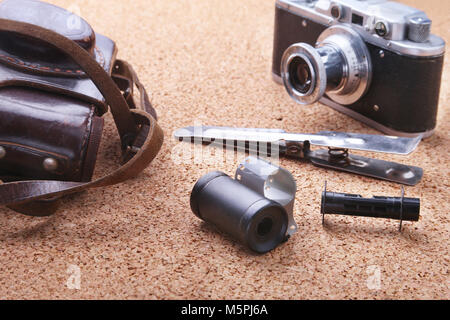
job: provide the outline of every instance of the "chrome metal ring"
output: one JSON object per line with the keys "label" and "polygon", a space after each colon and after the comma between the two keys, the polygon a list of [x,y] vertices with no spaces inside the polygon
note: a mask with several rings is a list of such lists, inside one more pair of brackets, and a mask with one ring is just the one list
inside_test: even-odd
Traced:
{"label": "chrome metal ring", "polygon": [[[281,75],[286,89],[289,95],[298,103],[304,105],[308,105],[316,102],[324,95],[327,84],[327,79],[325,67],[321,58],[315,48],[305,43],[297,43],[288,48],[283,55],[281,65]],[[309,68],[311,80],[311,87],[307,92],[303,93],[297,90],[291,82],[290,66],[296,57],[305,61]]]}
{"label": "chrome metal ring", "polygon": [[368,90],[370,86],[372,77],[372,65],[370,57],[370,53],[362,37],[354,30],[346,26],[336,25],[325,30],[319,37],[317,41],[317,48],[324,46],[331,46],[338,50],[344,59],[345,74],[344,78],[345,82],[336,90],[327,92],[327,96],[332,100],[342,105],[349,105],[358,101]]}

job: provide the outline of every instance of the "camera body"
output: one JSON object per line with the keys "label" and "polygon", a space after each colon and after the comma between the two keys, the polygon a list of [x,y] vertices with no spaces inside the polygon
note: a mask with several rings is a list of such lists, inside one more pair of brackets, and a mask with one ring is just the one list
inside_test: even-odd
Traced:
{"label": "camera body", "polygon": [[274,80],[285,85],[288,92],[296,102],[306,105],[319,101],[337,110],[363,122],[387,134],[402,136],[431,136],[436,126],[440,87],[446,42],[440,37],[430,34],[431,22],[424,12],[393,1],[381,0],[277,0],[276,7],[273,64],[273,74]]}

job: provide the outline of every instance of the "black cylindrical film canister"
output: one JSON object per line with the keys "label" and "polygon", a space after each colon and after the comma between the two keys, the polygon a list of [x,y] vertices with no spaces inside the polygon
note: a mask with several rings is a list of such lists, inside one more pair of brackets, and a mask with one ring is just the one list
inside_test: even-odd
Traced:
{"label": "black cylindrical film canister", "polygon": [[190,202],[192,210],[200,219],[213,224],[219,229],[258,253],[265,253],[275,248],[284,240],[288,225],[288,214],[281,204],[269,199],[245,186],[224,173],[216,171],[203,176],[196,184],[193,189]]}

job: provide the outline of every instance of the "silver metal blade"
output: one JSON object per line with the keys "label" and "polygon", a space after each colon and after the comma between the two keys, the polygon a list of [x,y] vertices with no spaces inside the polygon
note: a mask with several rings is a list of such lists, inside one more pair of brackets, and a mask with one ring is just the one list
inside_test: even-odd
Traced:
{"label": "silver metal blade", "polygon": [[421,140],[421,137],[413,138],[393,137],[389,136],[373,135],[351,133],[329,132],[322,132],[318,134],[305,134],[287,133],[283,130],[271,129],[243,128],[222,127],[210,126],[204,126],[200,127],[189,127],[177,130],[173,135],[180,140],[187,139],[201,141],[209,141],[218,139],[231,141],[260,142],[269,142],[276,143],[280,141],[285,141],[300,142],[309,141],[312,145],[328,147],[388,153],[401,154],[408,154],[414,151],[417,147]]}
{"label": "silver metal blade", "polygon": [[412,153],[418,146],[422,139],[422,136],[412,138],[380,135],[374,135],[355,133],[331,132],[325,131],[317,134],[317,136],[328,137],[328,138],[323,145],[318,141],[315,143],[310,143],[319,146],[324,146],[357,150],[406,155]]}
{"label": "silver metal blade", "polygon": [[279,141],[282,134],[286,134],[285,130],[273,129],[241,128],[207,126],[192,126],[176,130],[174,133],[175,138],[180,139],[188,139],[209,140],[214,140],[219,139],[235,141],[262,142],[275,142]]}
{"label": "silver metal blade", "polygon": [[321,167],[331,168],[336,170],[348,172],[380,179],[394,182],[411,186],[415,185],[421,181],[423,175],[423,171],[420,167],[409,166],[393,162],[391,162],[375,159],[371,159],[356,155],[350,155],[346,158],[339,161],[330,161],[328,150],[318,150],[316,151],[312,151],[308,156],[312,163]]}

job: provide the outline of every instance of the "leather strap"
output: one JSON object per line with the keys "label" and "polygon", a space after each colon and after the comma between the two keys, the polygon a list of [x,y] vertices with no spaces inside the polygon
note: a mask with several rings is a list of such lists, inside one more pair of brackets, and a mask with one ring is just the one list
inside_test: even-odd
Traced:
{"label": "leather strap", "polygon": [[[90,188],[103,187],[119,183],[134,177],[144,170],[157,155],[162,145],[164,137],[163,132],[152,115],[157,115],[151,106],[148,96],[132,68],[126,63],[119,60],[116,64],[117,68],[114,72],[117,76],[132,82],[129,87],[132,87],[134,82],[141,92],[141,104],[144,111],[148,109],[149,113],[141,110],[129,110],[135,107],[134,101],[129,105],[113,79],[86,51],[74,42],[63,36],[50,30],[29,24],[10,20],[0,19],[0,31],[14,32],[21,35],[37,38],[54,46],[72,58],[89,77],[103,95],[110,108],[121,138],[124,157],[128,162],[113,172],[97,180],[88,183],[55,181],[23,181],[0,184],[0,206],[5,205],[24,214],[34,216],[47,216],[53,214],[56,210],[53,200],[69,194],[77,193]],[[131,95],[127,100],[132,101],[132,88]]]}
{"label": "leather strap", "polygon": [[116,60],[113,69],[112,74],[112,78],[116,83],[121,90],[125,92],[124,96],[130,108],[135,109],[137,104],[134,101],[134,85],[138,88],[140,96],[140,104],[144,111],[145,111],[157,119],[157,115],[155,110],[152,106],[147,92],[138,77],[132,66],[125,61],[121,60]]}

